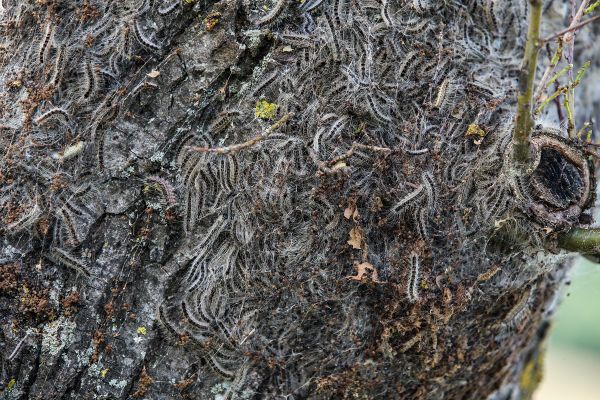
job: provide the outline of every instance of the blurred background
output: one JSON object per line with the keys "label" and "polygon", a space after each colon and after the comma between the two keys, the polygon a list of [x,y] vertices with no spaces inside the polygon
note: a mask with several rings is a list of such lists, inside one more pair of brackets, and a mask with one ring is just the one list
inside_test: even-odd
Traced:
{"label": "blurred background", "polygon": [[543,382],[534,396],[534,400],[555,400],[559,399],[580,400],[600,400],[600,266],[582,259],[577,264],[572,273],[572,283],[567,289],[563,302],[558,311],[548,344],[547,349],[544,376]]}

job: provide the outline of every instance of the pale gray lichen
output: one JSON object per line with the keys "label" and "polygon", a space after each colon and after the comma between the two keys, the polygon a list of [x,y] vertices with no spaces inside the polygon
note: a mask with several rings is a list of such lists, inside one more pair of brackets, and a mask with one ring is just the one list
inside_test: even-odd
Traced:
{"label": "pale gray lichen", "polygon": [[73,337],[73,334],[77,326],[75,322],[62,316],[57,319],[45,325],[44,326],[42,334],[42,351],[47,353],[52,356],[58,356],[64,348],[69,346]]}

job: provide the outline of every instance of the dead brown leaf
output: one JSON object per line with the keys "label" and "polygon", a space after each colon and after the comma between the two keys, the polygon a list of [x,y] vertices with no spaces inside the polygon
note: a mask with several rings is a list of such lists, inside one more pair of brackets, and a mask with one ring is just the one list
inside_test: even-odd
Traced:
{"label": "dead brown leaf", "polygon": [[151,72],[146,75],[151,78],[155,78],[159,76],[160,74],[161,73],[157,70],[152,70]]}
{"label": "dead brown leaf", "polygon": [[350,245],[355,249],[362,249],[363,247],[363,239],[362,230],[358,227],[354,227],[356,228],[351,229],[349,233],[350,239],[346,242]]}
{"label": "dead brown leaf", "polygon": [[364,262],[356,265],[355,266],[357,273],[355,276],[349,276],[346,278],[353,280],[360,281],[367,275],[367,271],[371,271],[371,282],[379,282],[376,268],[370,263]]}
{"label": "dead brown leaf", "polygon": [[346,219],[350,219],[350,218],[354,212],[355,211],[354,206],[355,205],[351,204],[344,210],[344,216]]}

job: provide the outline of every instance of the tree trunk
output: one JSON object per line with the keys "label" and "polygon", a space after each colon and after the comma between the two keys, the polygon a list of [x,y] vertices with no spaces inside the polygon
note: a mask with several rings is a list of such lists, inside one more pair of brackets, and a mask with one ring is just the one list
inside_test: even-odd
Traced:
{"label": "tree trunk", "polygon": [[[0,139],[2,160],[0,166],[0,347],[3,399],[268,399],[275,398],[498,399],[529,398],[539,378],[540,352],[570,263],[553,245],[556,234],[586,220],[594,189],[582,147],[543,124],[535,130],[539,164],[528,179],[513,176],[509,161],[519,71],[527,26],[526,1],[408,1],[134,0],[4,0],[0,2]],[[543,23],[548,34],[564,27],[559,5],[548,2]],[[595,91],[584,87],[578,117],[588,119]]]}

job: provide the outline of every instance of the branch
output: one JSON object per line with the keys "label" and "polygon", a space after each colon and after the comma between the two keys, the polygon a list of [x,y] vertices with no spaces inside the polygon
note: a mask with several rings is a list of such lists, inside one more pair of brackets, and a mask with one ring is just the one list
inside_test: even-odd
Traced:
{"label": "branch", "polygon": [[319,169],[317,172],[318,176],[325,174],[334,174],[339,168],[339,166],[346,166],[342,163],[351,157],[352,157],[357,149],[388,154],[400,152],[403,152],[408,155],[413,155],[413,156],[426,154],[430,151],[427,148],[415,150],[401,149],[393,149],[393,148],[369,145],[354,142],[349,150],[345,153],[333,159],[319,164]]}
{"label": "branch", "polygon": [[564,233],[560,234],[558,238],[558,246],[563,249],[570,251],[578,252],[582,254],[600,254],[600,228],[592,228],[588,229],[576,228]]}
{"label": "branch", "polygon": [[515,130],[513,138],[513,159],[516,165],[523,167],[527,162],[529,155],[529,136],[534,124],[531,111],[532,106],[533,88],[537,63],[537,58],[539,47],[539,36],[542,7],[542,0],[529,0],[530,7],[529,24],[524,57],[519,76],[519,90],[517,112],[515,124]]}
{"label": "branch", "polygon": [[552,57],[550,63],[546,69],[539,83],[535,94],[535,98],[536,102],[538,102],[547,88],[548,85],[552,83],[548,81],[555,68],[562,57],[563,49],[563,41],[559,38],[557,49],[555,53]]}
{"label": "branch", "polygon": [[548,37],[540,39],[540,43],[545,43],[562,36],[566,34],[577,30],[588,24],[597,20],[600,19],[600,15],[598,15],[577,24],[573,25],[554,34]]}
{"label": "branch", "polygon": [[596,2],[587,8],[585,10],[584,14],[586,15],[592,12],[599,6],[600,6],[600,0],[597,0]]}
{"label": "branch", "polygon": [[[574,90],[572,89],[567,91],[566,95],[564,97],[564,104],[566,109],[568,125],[568,137],[573,138],[575,131],[575,123],[574,119],[575,111],[574,107],[575,103]],[[569,64],[574,64],[574,51],[575,35],[578,31],[574,29],[565,34],[563,38],[564,41],[567,45],[567,50],[566,59]],[[589,0],[582,0],[581,4],[576,14],[572,16],[570,27],[573,28],[579,24],[582,17],[583,16]],[[573,81],[573,72],[571,69],[568,73],[570,85]],[[574,7],[575,2],[571,3]]]}
{"label": "branch", "polygon": [[245,142],[229,146],[219,147],[214,148],[204,147],[198,147],[190,146],[188,150],[195,152],[208,153],[227,154],[237,152],[241,150],[252,146],[261,141],[265,139],[270,135],[277,129],[282,125],[286,123],[290,118],[294,116],[294,113],[289,113],[285,115],[274,124],[272,125],[263,132],[257,136]]}

